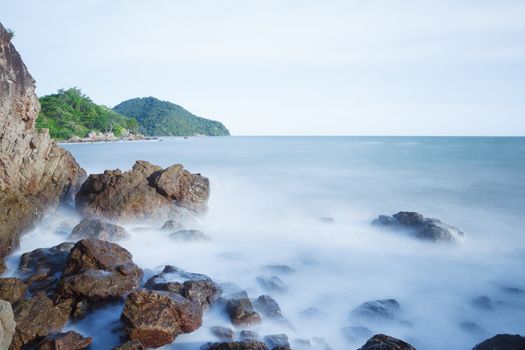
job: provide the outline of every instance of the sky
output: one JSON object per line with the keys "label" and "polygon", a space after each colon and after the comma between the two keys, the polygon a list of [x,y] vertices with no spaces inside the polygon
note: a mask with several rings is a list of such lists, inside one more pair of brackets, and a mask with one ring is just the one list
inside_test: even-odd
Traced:
{"label": "sky", "polygon": [[0,0],[0,22],[15,31],[14,43],[36,81],[38,95],[50,94],[61,88],[78,87],[94,101],[111,107],[128,98],[151,96],[177,103],[197,115],[221,121],[236,135],[525,135],[525,0],[317,0],[195,0],[189,1],[167,0]]}

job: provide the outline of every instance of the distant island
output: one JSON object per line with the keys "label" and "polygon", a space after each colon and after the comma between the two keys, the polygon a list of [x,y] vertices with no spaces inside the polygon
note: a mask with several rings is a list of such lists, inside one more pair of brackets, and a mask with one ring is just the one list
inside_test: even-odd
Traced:
{"label": "distant island", "polygon": [[85,142],[143,139],[147,136],[192,136],[196,135],[211,136],[218,136],[229,135],[229,132],[222,123],[196,116],[178,105],[151,97],[130,99],[121,103],[112,109],[95,103],[78,88],[60,89],[56,94],[40,97],[41,110],[36,121],[36,127],[40,130],[45,128],[49,130],[50,136],[58,141]]}

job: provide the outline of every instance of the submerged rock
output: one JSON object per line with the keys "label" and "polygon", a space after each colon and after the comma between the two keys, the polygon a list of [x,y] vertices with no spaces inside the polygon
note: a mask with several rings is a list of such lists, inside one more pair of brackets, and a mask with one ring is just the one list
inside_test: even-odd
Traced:
{"label": "submerged rock", "polygon": [[234,340],[234,331],[230,328],[219,326],[215,326],[210,328],[210,332],[217,338],[222,341],[229,341]]}
{"label": "submerged rock", "polygon": [[399,339],[382,334],[377,334],[368,340],[359,350],[416,350],[413,346]]}
{"label": "submerged rock", "polygon": [[275,334],[273,335],[266,335],[264,339],[271,349],[291,349],[287,334]]}
{"label": "submerged rock", "polygon": [[254,340],[244,340],[237,342],[227,342],[209,343],[202,346],[201,350],[269,350],[267,345],[262,342]]}
{"label": "submerged rock", "polygon": [[202,309],[198,303],[189,300],[176,293],[168,292],[140,290],[131,293],[126,300],[123,312],[121,318],[126,326],[126,332],[130,339],[135,339],[140,341],[144,347],[159,347],[173,342],[179,334],[192,332],[201,326],[202,320]]}
{"label": "submerged rock", "polygon": [[369,339],[373,334],[371,330],[366,327],[358,326],[350,326],[348,327],[344,327],[342,328],[342,332],[345,338],[349,341],[355,343],[353,342],[363,341],[361,340]]}
{"label": "submerged rock", "polygon": [[177,216],[180,207],[197,212],[205,211],[207,207],[207,201],[209,197],[209,180],[199,174],[191,174],[180,165],[172,166],[164,170],[160,167],[144,161],[137,161],[133,166],[132,170],[124,172],[117,170],[107,170],[102,174],[91,174],[84,183],[76,196],[76,206],[86,216],[104,218],[112,220],[124,220],[133,221],[155,217],[168,217]]}
{"label": "submerged rock", "polygon": [[458,325],[461,330],[467,333],[477,336],[486,336],[489,332],[483,328],[475,322],[465,321],[466,322],[462,322]]}
{"label": "submerged rock", "polygon": [[255,310],[259,312],[262,316],[271,320],[282,322],[286,321],[277,302],[271,296],[267,295],[261,295],[255,300],[253,304],[255,308]]}
{"label": "submerged rock", "polygon": [[505,305],[505,303],[501,301],[496,301],[491,298],[487,296],[480,296],[473,298],[471,301],[471,305],[476,308],[481,310],[488,311],[492,311],[498,307],[501,306]]}
{"label": "submerged rock", "polygon": [[241,340],[256,340],[256,341],[260,340],[259,334],[256,332],[248,330],[242,330],[239,335]]}
{"label": "submerged rock", "polygon": [[69,239],[73,240],[77,240],[85,238],[94,238],[107,241],[117,241],[128,238],[130,237],[129,233],[121,226],[113,224],[96,219],[83,219],[78,225],[74,227],[70,236],[69,235]]}
{"label": "submerged rock", "polygon": [[91,345],[93,338],[91,337],[85,337],[78,333],[73,331],[68,331],[70,332],[53,334],[48,336],[42,341],[38,344],[38,350],[81,350],[85,349]]}
{"label": "submerged rock", "polygon": [[499,334],[478,344],[472,350],[525,350],[525,337],[518,335],[503,334]]}
{"label": "submerged rock", "polygon": [[308,308],[300,311],[299,314],[301,317],[306,318],[312,320],[321,320],[326,319],[327,316],[326,313],[315,307],[310,307]]}
{"label": "submerged rock", "polygon": [[183,227],[181,223],[177,220],[171,219],[165,222],[161,228],[161,230],[165,230],[170,231],[179,230]]}
{"label": "submerged rock", "polygon": [[281,274],[291,274],[296,272],[296,270],[287,265],[267,265],[263,267],[265,268],[265,269],[274,273]]}
{"label": "submerged rock", "polygon": [[372,319],[393,320],[397,319],[401,309],[399,303],[394,299],[384,299],[380,300],[369,301],[362,304],[353,310],[352,313],[359,316]]}
{"label": "submerged rock", "polygon": [[261,319],[260,315],[255,310],[253,305],[248,297],[241,297],[241,298],[229,300],[226,305],[226,309],[231,321],[234,325],[241,326],[247,326],[260,323]]}
{"label": "submerged rock", "polygon": [[256,280],[262,288],[270,292],[278,292],[283,293],[285,292],[289,289],[286,285],[279,277],[275,276],[258,276]]}
{"label": "submerged rock", "polygon": [[16,325],[13,312],[12,307],[10,302],[4,300],[0,300],[0,349],[8,349],[11,343],[13,336],[15,332]]}
{"label": "submerged rock", "polygon": [[170,234],[169,237],[175,240],[182,241],[190,242],[203,241],[208,241],[211,239],[203,232],[199,230],[180,230]]}
{"label": "submerged rock", "polygon": [[441,220],[434,218],[427,218],[416,212],[399,212],[391,216],[381,215],[371,223],[377,225],[405,229],[411,232],[416,238],[425,240],[436,241],[453,241],[463,237],[464,233],[457,228],[441,221]]}
{"label": "submerged rock", "polygon": [[4,300],[12,304],[13,304],[22,299],[27,289],[27,285],[17,278],[0,278],[0,300]]}

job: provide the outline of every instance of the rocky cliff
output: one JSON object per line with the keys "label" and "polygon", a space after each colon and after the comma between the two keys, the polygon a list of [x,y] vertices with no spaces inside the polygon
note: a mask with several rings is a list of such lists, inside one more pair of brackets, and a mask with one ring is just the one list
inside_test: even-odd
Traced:
{"label": "rocky cliff", "polygon": [[40,107],[35,91],[35,82],[29,73],[20,56],[11,42],[11,35],[0,23],[0,272],[4,270],[3,259],[18,243],[20,234],[34,223],[44,208],[55,206],[61,202],[72,197],[86,176],[85,172],[77,163],[71,154],[59,146],[51,139],[46,131],[36,132],[35,123]]}

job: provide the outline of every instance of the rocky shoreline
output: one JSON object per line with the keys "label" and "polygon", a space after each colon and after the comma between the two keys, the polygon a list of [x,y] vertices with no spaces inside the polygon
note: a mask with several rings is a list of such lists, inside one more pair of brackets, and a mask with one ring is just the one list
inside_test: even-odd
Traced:
{"label": "rocky shoreline", "polygon": [[141,134],[137,134],[126,132],[122,135],[118,137],[112,132],[103,132],[91,131],[87,136],[83,138],[76,136],[71,137],[67,140],[61,141],[63,143],[86,143],[107,142],[130,141],[156,140],[158,140],[158,137],[147,137]]}

